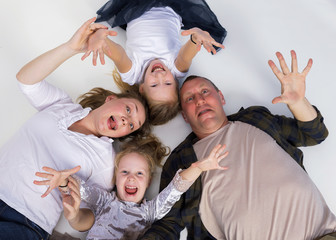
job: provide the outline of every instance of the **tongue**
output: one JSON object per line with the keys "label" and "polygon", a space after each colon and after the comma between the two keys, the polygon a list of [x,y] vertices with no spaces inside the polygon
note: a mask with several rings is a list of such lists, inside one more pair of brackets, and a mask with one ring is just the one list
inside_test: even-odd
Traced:
{"label": "tongue", "polygon": [[110,118],[109,122],[111,130],[112,128],[113,130],[116,125],[116,122],[111,119],[113,118]]}
{"label": "tongue", "polygon": [[125,188],[126,193],[131,194],[135,194],[137,192],[137,188],[131,188],[133,189],[129,188]]}

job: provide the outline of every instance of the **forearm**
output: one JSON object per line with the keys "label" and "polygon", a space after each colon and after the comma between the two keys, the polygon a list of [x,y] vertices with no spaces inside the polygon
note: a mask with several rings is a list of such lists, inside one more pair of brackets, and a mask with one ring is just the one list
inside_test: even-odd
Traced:
{"label": "forearm", "polygon": [[119,72],[124,73],[128,72],[131,68],[132,67],[132,63],[128,56],[127,56],[126,52],[122,46],[118,44],[107,38],[106,39],[106,46],[104,49],[104,54],[106,55],[113,61],[117,68]]}
{"label": "forearm", "polygon": [[190,167],[184,170],[179,173],[183,180],[186,180],[192,182],[196,180],[200,175],[202,172],[202,170],[198,167],[196,167],[192,165]]}
{"label": "forearm", "polygon": [[193,59],[199,51],[197,45],[191,42],[191,40],[188,40],[181,48],[175,61],[175,65],[177,69],[181,72],[187,72],[189,69],[191,65]]}
{"label": "forearm", "polygon": [[25,65],[17,74],[17,79],[24,84],[31,85],[41,81],[44,79],[64,62],[71,57],[77,53],[77,52],[70,48],[70,44],[65,43],[41,55]]}
{"label": "forearm", "polygon": [[78,231],[87,231],[93,226],[95,219],[93,212],[89,209],[84,208],[80,208],[78,213],[76,217],[74,219],[68,220],[68,221],[72,228],[76,229]]}
{"label": "forearm", "polygon": [[303,99],[294,104],[288,105],[288,107],[292,113],[295,118],[300,121],[305,122],[311,121],[317,117],[317,113],[315,109],[309,102],[306,98]]}

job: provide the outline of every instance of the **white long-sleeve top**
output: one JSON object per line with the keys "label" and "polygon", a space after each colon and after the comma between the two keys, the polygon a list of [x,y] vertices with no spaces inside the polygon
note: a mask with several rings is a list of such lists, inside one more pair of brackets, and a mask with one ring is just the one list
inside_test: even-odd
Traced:
{"label": "white long-sleeve top", "polygon": [[192,185],[194,181],[183,180],[177,172],[170,184],[153,199],[148,202],[145,198],[140,204],[132,202],[126,202],[118,199],[115,191],[109,192],[86,184],[81,181],[81,197],[83,201],[87,202],[89,207],[93,212],[95,216],[95,223],[89,231],[87,237],[88,240],[100,240],[104,239],[127,240],[134,240],[141,236],[151,225],[155,221],[160,219],[166,215],[174,204],[179,200],[181,195]]}
{"label": "white long-sleeve top", "polygon": [[65,92],[46,82],[42,81],[33,85],[25,85],[19,82],[20,88],[34,107],[39,111],[19,129],[17,133],[0,149],[0,198],[10,206],[37,224],[50,234],[58,221],[63,208],[59,191],[53,191],[45,198],[41,198],[47,187],[34,185],[33,180],[39,180],[34,173],[42,170],[43,165],[59,170],[70,169],[80,164],[81,169],[78,173],[79,177],[91,184],[110,191],[113,187],[111,181],[113,172],[115,152],[112,145],[113,140],[106,137],[99,138],[93,135],[86,135],[68,130],[73,123],[83,118],[90,112],[90,108],[83,109],[79,104],[75,104]]}

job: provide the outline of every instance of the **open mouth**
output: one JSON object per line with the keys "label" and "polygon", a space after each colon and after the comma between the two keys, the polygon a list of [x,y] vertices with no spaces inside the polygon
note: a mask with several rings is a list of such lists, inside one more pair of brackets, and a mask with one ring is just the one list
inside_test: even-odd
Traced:
{"label": "open mouth", "polygon": [[210,109],[205,109],[201,111],[200,111],[197,116],[199,117],[203,115],[204,114],[205,114],[211,111]]}
{"label": "open mouth", "polygon": [[127,194],[131,195],[135,195],[136,194],[138,190],[137,187],[129,186],[125,186],[125,190]]}
{"label": "open mouth", "polygon": [[116,130],[117,128],[117,124],[116,120],[112,115],[108,120],[108,125],[111,130]]}
{"label": "open mouth", "polygon": [[161,71],[165,71],[165,69],[164,69],[162,64],[158,63],[156,64],[154,64],[152,68],[152,71],[151,72]]}

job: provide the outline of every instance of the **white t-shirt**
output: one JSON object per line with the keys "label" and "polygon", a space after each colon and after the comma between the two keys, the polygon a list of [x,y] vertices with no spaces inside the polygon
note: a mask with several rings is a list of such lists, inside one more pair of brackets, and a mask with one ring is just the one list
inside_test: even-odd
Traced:
{"label": "white t-shirt", "polygon": [[141,81],[144,71],[152,60],[156,59],[160,59],[170,70],[175,78],[179,80],[183,78],[187,75],[187,72],[180,72],[176,67],[174,63],[181,46],[180,36],[179,36],[182,23],[181,17],[177,14],[169,7],[162,7],[160,8],[153,8],[146,12],[140,17],[128,23],[126,34],[127,39],[126,44],[126,52],[132,63],[131,69],[126,73],[120,73],[122,80],[128,84],[132,85]]}
{"label": "white t-shirt", "polygon": [[45,198],[41,198],[47,187],[34,185],[32,180],[39,180],[34,173],[42,170],[43,165],[59,170],[70,169],[80,164],[81,170],[76,174],[81,178],[89,183],[110,191],[113,187],[111,181],[113,174],[115,152],[112,145],[113,140],[106,137],[99,138],[93,135],[86,135],[68,130],[73,123],[83,118],[90,112],[90,108],[83,109],[79,104],[74,104],[69,96],[63,91],[51,85],[45,81],[32,85],[24,85],[19,83],[21,89],[35,108],[39,111],[19,129],[19,131],[0,149],[0,198],[10,206],[37,224],[50,234],[56,225],[63,209],[59,190],[54,190]]}

